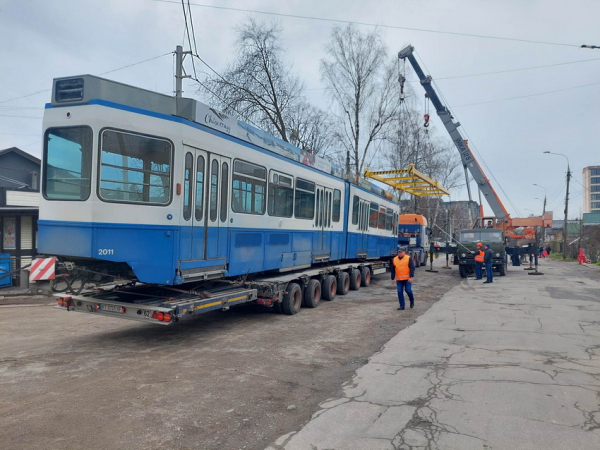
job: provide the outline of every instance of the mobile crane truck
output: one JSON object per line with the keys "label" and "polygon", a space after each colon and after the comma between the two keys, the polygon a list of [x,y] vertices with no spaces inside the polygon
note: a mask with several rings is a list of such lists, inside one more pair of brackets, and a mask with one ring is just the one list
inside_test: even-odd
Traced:
{"label": "mobile crane truck", "polygon": [[[474,257],[476,242],[489,243],[494,253],[494,268],[502,276],[506,274],[507,263],[506,252],[518,256],[529,251],[529,244],[537,245],[532,227],[544,227],[544,218],[512,218],[502,203],[459,130],[460,123],[455,121],[450,111],[442,102],[432,84],[432,77],[425,74],[414,56],[414,47],[409,45],[398,53],[398,58],[409,61],[426,92],[426,96],[431,102],[460,154],[465,173],[470,209],[471,218],[477,217],[472,230],[461,230],[457,258],[461,276],[466,277],[468,273],[474,270]],[[483,217],[482,205],[478,215],[472,200],[467,170],[470,172],[478,187],[490,206],[496,217]],[[427,113],[425,119],[428,124],[429,117]],[[521,229],[525,229],[525,233],[518,233]],[[406,80],[401,76],[401,84]],[[468,250],[470,246],[474,247],[472,251]]]}

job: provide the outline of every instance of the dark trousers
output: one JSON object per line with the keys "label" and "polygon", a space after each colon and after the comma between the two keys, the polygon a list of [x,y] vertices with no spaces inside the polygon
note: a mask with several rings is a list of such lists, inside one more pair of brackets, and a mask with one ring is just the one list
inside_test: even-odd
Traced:
{"label": "dark trousers", "polygon": [[481,262],[476,261],[475,264],[475,269],[476,279],[480,280],[481,278],[482,280],[482,273],[483,263]]}
{"label": "dark trousers", "polygon": [[414,305],[414,296],[412,290],[412,283],[407,280],[396,280],[398,296],[400,307],[403,308],[405,307],[405,303],[403,291],[406,291],[410,301],[410,305]]}
{"label": "dark trousers", "polygon": [[493,273],[492,262],[487,262],[489,263],[485,263],[486,274],[486,278],[488,282],[493,282]]}

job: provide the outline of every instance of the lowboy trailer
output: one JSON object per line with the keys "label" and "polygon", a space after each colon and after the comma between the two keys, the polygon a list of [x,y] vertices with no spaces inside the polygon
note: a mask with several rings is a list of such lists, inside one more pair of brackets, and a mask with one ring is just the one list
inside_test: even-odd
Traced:
{"label": "lowboy trailer", "polygon": [[380,260],[369,262],[355,262],[317,267],[305,270],[267,276],[244,281],[218,281],[211,287],[201,291],[176,289],[172,287],[139,284],[115,287],[111,289],[86,292],[79,295],[55,294],[58,306],[70,311],[121,318],[163,325],[172,325],[182,320],[201,314],[217,310],[227,311],[231,306],[252,302],[268,307],[273,307],[275,311],[290,315],[298,313],[301,306],[312,308],[317,307],[322,300],[333,300],[336,295],[346,295],[349,290],[357,290],[370,285],[372,275],[389,272],[389,262]]}

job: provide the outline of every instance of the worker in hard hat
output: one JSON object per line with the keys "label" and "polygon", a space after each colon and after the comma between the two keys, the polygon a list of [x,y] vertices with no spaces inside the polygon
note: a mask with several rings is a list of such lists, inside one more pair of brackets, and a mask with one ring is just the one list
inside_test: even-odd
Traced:
{"label": "worker in hard hat", "polygon": [[480,242],[477,243],[477,248],[476,253],[474,258],[475,260],[475,268],[476,280],[482,280],[482,270],[485,257],[485,253],[483,250],[483,244]]}
{"label": "worker in hard hat", "polygon": [[410,302],[410,308],[414,308],[414,296],[412,290],[412,284],[415,270],[415,266],[413,258],[406,254],[406,248],[400,247],[397,255],[392,262],[391,278],[392,284],[396,284],[398,296],[399,304],[398,310],[405,310],[405,303],[403,291],[406,291]]}

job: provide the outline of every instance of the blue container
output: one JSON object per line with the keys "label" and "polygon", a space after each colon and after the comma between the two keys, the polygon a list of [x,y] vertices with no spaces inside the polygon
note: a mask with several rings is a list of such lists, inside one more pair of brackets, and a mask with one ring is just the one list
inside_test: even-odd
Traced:
{"label": "blue container", "polygon": [[8,287],[12,286],[12,276],[6,276],[11,270],[11,265],[10,254],[0,254],[0,288]]}

